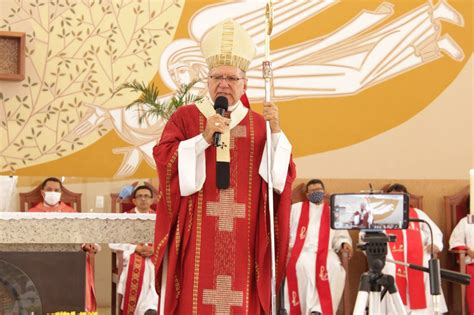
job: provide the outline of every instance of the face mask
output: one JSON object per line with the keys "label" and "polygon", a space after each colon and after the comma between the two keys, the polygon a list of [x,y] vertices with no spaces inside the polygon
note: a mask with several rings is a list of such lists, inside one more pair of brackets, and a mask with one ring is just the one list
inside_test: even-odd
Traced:
{"label": "face mask", "polygon": [[60,202],[61,194],[60,192],[44,192],[45,196],[44,195],[44,200],[48,205],[53,206],[59,203]]}
{"label": "face mask", "polygon": [[125,199],[131,196],[132,196],[133,192],[135,188],[135,187],[131,185],[126,185],[128,186],[123,187],[119,194],[119,198],[121,199]]}
{"label": "face mask", "polygon": [[313,203],[318,204],[322,202],[324,198],[324,192],[322,191],[316,191],[309,193],[307,197],[309,201]]}

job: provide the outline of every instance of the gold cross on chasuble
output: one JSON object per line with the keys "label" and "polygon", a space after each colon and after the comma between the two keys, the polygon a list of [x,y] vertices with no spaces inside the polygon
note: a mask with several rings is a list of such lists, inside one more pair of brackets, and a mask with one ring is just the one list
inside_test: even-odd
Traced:
{"label": "gold cross on chasuble", "polygon": [[235,144],[235,140],[236,138],[245,137],[243,138],[247,137],[247,131],[245,126],[236,126],[235,128],[231,129],[230,136],[231,134],[230,141],[230,149],[234,149]]}
{"label": "gold cross on chasuble", "polygon": [[211,305],[215,305],[215,314],[231,314],[231,306],[243,306],[243,291],[232,291],[232,277],[227,275],[217,275],[217,284],[215,290],[209,289],[203,289],[203,304]]}
{"label": "gold cross on chasuble", "polygon": [[214,216],[218,217],[218,230],[221,231],[232,232],[234,228],[233,219],[236,218],[245,218],[245,204],[239,203],[234,202],[234,189],[230,188],[219,190],[219,202],[208,202],[206,208],[206,214],[209,216]]}

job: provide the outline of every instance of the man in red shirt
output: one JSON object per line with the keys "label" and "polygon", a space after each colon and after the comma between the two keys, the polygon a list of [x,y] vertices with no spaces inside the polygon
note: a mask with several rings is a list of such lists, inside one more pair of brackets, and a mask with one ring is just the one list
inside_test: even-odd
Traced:
{"label": "man in red shirt", "polygon": [[43,202],[39,203],[32,208],[27,211],[29,212],[77,212],[77,211],[61,201],[62,184],[59,178],[51,177],[44,180],[41,186],[41,194],[43,198]]}

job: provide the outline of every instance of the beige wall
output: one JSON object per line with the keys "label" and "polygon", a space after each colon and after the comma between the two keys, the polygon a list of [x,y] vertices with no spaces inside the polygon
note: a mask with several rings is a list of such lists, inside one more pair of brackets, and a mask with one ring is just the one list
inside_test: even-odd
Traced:
{"label": "beige wall", "polygon": [[[473,142],[474,138],[474,87],[474,71],[472,61],[470,64],[470,73],[471,75],[469,79],[468,77],[468,82],[469,80],[470,84],[469,90],[471,91],[471,104],[470,108],[471,112],[470,114],[471,120],[471,128],[472,132],[471,143]],[[474,145],[471,145],[471,168],[474,168]],[[474,8],[473,6],[473,10],[474,12]]]}
{"label": "beige wall", "polygon": [[[412,178],[427,179],[468,179],[469,169],[473,166],[474,152],[473,142],[474,136],[473,123],[473,56],[452,83],[426,108],[403,124],[362,142],[341,149],[307,156],[295,159],[298,177],[355,178],[401,178],[408,179]],[[326,135],[314,135],[314,142]],[[328,137],[332,133],[338,130],[328,130]],[[413,93],[423,93],[419,90]]]}

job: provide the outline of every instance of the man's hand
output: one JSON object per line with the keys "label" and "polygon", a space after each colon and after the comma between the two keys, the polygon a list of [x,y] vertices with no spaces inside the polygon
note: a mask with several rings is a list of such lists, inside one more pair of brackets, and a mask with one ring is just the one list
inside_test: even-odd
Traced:
{"label": "man's hand", "polygon": [[98,252],[98,249],[96,245],[92,243],[87,243],[83,245],[82,248],[84,251],[95,254]]}
{"label": "man's hand", "polygon": [[149,246],[145,244],[141,243],[142,244],[138,244],[135,249],[135,253],[143,257],[151,257],[153,254],[154,250],[152,246]]}
{"label": "man's hand", "polygon": [[428,253],[431,253],[431,248],[433,248],[433,254],[435,254],[435,255],[439,253],[440,251],[438,247],[436,245],[432,244],[427,246],[426,245],[426,249]]}
{"label": "man's hand", "polygon": [[342,243],[341,247],[340,252],[349,254],[348,255],[348,258],[351,259],[353,255],[353,250],[352,246],[347,243]]}
{"label": "man's hand", "polygon": [[267,102],[269,103],[264,103],[263,111],[263,115],[264,119],[270,122],[270,126],[272,133],[277,133],[281,131],[280,125],[279,124],[279,120],[278,107],[272,102]]}
{"label": "man's hand", "polygon": [[206,128],[205,129],[203,133],[203,136],[206,141],[211,145],[213,141],[213,137],[214,133],[218,132],[222,134],[223,132],[224,134],[226,127],[227,129],[230,124],[230,119],[222,117],[221,115],[216,114],[207,118]]}

